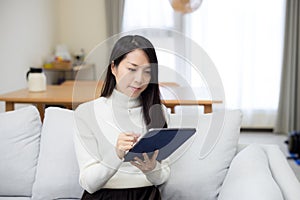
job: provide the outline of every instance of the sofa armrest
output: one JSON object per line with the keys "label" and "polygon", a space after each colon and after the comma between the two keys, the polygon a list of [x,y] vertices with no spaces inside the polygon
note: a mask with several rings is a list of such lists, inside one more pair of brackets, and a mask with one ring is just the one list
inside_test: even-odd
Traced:
{"label": "sofa armrest", "polygon": [[232,161],[229,169],[220,191],[218,199],[221,200],[254,200],[284,200],[280,188],[277,184],[273,177],[270,169],[267,155],[264,150],[260,145],[253,145],[243,146],[242,150],[236,155]]}
{"label": "sofa armrest", "polygon": [[249,145],[250,144],[243,144],[239,143],[237,147],[237,154]]}
{"label": "sofa armrest", "polygon": [[281,190],[285,200],[299,200],[300,198],[300,184],[295,175],[293,171],[289,165],[286,158],[278,146],[274,145],[261,145],[262,147],[265,151],[267,155],[269,160],[269,164],[273,177],[279,186]]}

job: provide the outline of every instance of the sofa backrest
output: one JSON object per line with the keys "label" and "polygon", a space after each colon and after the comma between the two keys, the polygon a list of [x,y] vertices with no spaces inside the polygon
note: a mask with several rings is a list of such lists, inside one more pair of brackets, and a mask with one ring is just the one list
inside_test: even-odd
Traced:
{"label": "sofa backrest", "polygon": [[[185,145],[183,151],[178,154],[175,153],[171,158],[174,162],[171,163],[171,175],[168,181],[160,187],[163,199],[216,199],[221,185],[227,172],[230,163],[236,152],[241,120],[241,111],[229,111],[225,113],[219,112],[197,116],[196,121],[199,122],[196,136]],[[83,191],[79,184],[79,171],[73,144],[73,135],[76,127],[74,118],[73,111],[54,107],[46,108],[44,123],[41,132],[40,149],[37,163],[37,158],[38,150],[35,154],[35,162],[33,162],[34,174],[36,171],[36,176],[32,173],[28,186],[26,195],[31,195],[31,187],[32,189],[32,199],[76,199],[81,197]],[[207,134],[212,127],[212,119],[217,120],[222,120],[223,125],[220,134],[213,134],[219,136],[212,151],[204,157],[200,156],[200,146],[203,146],[203,141],[210,140],[212,136]],[[173,114],[168,127],[189,127],[194,126],[195,116],[181,116],[177,114]],[[21,194],[11,185],[10,190],[11,195]],[[13,162],[9,165],[0,165],[4,169],[13,166]],[[31,112],[35,109],[34,113],[37,114],[36,108],[30,107]],[[25,124],[32,123],[28,120]],[[20,158],[21,163],[25,158]],[[7,141],[7,137],[2,139]],[[5,183],[1,181],[0,185]]]}
{"label": "sofa backrest", "polygon": [[41,134],[41,145],[37,168],[36,179],[33,186],[32,195],[32,199],[36,200],[55,199],[60,199],[64,198],[69,199],[80,198],[83,191],[79,184],[79,170],[76,158],[73,142],[73,137],[75,128],[74,111],[55,107],[50,107],[46,109]]}
{"label": "sofa backrest", "polygon": [[[171,173],[167,182],[160,187],[161,192],[163,199],[177,200],[186,199],[200,199],[213,200],[217,199],[222,184],[226,175],[231,162],[236,153],[237,145],[239,137],[242,116],[239,110],[213,112],[212,114],[201,114],[196,119],[194,115],[187,115],[183,116],[177,115],[171,115],[170,123],[170,127],[178,127],[179,124],[182,127],[191,127],[197,124],[197,132],[192,140],[187,143],[185,147],[182,147],[181,152],[177,152],[171,155]],[[212,144],[212,147],[207,154],[201,155],[203,148],[207,148],[207,143]],[[215,128],[221,124],[221,129]],[[179,158],[176,154],[180,154]]]}
{"label": "sofa backrest", "polygon": [[21,196],[26,197],[30,197],[32,193],[32,186],[35,180],[36,166],[38,161],[40,138],[41,126],[42,126],[39,113],[34,106],[29,106],[17,110],[4,113],[0,113],[0,197]]}

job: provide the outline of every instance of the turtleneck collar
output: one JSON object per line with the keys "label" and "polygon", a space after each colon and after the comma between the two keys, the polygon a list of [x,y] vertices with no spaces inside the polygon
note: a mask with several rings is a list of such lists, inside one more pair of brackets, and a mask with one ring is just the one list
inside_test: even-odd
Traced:
{"label": "turtleneck collar", "polygon": [[111,97],[111,98],[113,105],[115,105],[130,109],[135,108],[141,106],[140,98],[139,97],[133,98],[126,95],[116,89],[114,89],[112,94]]}

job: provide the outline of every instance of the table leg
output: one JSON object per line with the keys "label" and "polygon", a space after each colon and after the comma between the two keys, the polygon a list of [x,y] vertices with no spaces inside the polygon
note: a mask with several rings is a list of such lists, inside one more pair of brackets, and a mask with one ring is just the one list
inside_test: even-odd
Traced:
{"label": "table leg", "polygon": [[41,121],[43,121],[44,118],[45,106],[44,104],[38,104],[36,105],[38,110],[40,114]]}
{"label": "table leg", "polygon": [[212,113],[212,104],[208,105],[204,105],[204,112],[205,114],[210,113]]}
{"label": "table leg", "polygon": [[71,104],[68,104],[64,105],[67,109],[72,110],[73,105]]}
{"label": "table leg", "polygon": [[5,110],[8,111],[13,111],[14,109],[14,103],[12,102],[5,102]]}
{"label": "table leg", "polygon": [[171,113],[175,113],[175,106],[170,106],[172,107],[168,107],[171,109]]}

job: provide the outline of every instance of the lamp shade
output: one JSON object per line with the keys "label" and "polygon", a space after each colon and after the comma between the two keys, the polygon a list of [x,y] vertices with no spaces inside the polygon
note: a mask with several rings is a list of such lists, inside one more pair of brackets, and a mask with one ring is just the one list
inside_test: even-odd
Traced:
{"label": "lamp shade", "polygon": [[170,3],[175,11],[183,13],[183,14],[190,13],[194,11],[199,8],[202,2],[202,0],[169,0]]}

